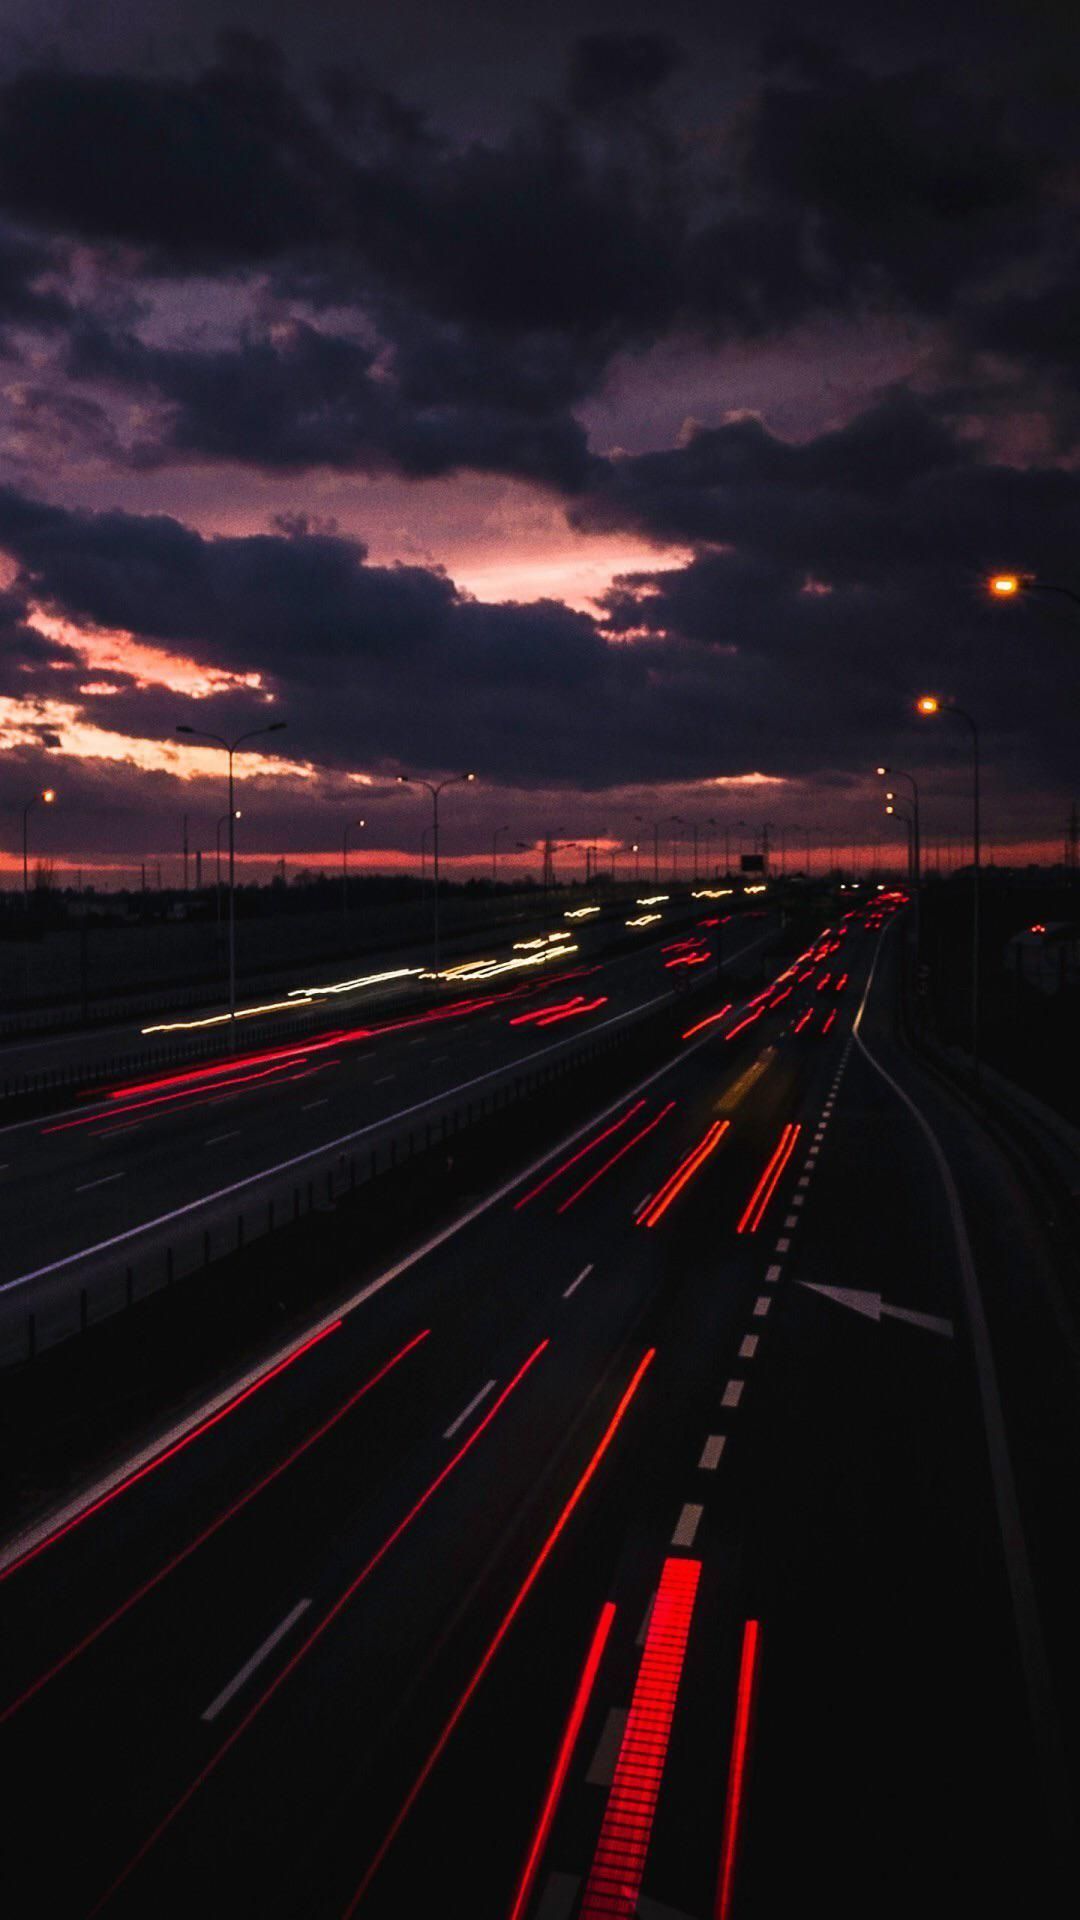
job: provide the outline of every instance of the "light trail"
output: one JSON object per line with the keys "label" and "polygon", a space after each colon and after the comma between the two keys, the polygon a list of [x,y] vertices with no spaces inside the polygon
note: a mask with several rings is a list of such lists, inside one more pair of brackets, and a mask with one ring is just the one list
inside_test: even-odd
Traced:
{"label": "light trail", "polygon": [[565,1172],[627,1123],[646,1103],[643,1098],[638,1100],[614,1122],[582,1147],[514,1203],[514,1210],[519,1211],[550,1186]]}
{"label": "light trail", "polygon": [[763,1172],[737,1225],[737,1232],[741,1234],[745,1231],[756,1232],[791,1156],[801,1129],[800,1125],[788,1123],[784,1128],[779,1141]]}
{"label": "light trail", "polygon": [[224,1509],[192,1540],[169,1559],[28,1687],[0,1713],[0,1726],[5,1723],[118,1622],[202,1546],[330,1431],[378,1384],[430,1335],[430,1328],[415,1336],[360,1386],[320,1425],[244,1493]]}
{"label": "light trail", "polygon": [[596,1848],[579,1914],[581,1920],[632,1920],[638,1911],[638,1902],[664,1768],[701,1569],[701,1561],[672,1557],[665,1561],[650,1618],[644,1649]]}
{"label": "light trail", "polygon": [[655,1356],[656,1348],[649,1348],[641,1359],[594,1453],[544,1543],[457,1704],[443,1728],[403,1804],[380,1845],[341,1919],[351,1920],[424,1787],[493,1660],[607,1452]]}
{"label": "light trail", "polygon": [[732,1010],[733,1003],[727,1003],[720,1011],[705,1018],[684,1032],[681,1037],[684,1042],[695,1035],[724,1019]]}
{"label": "light trail", "polygon": [[88,1920],[102,1912],[188,1805],[261,1712],[341,1613],[479,1438],[519,1384],[549,1345],[547,1338],[534,1349],[489,1410],[445,1466],[296,1649],[291,1657],[173,1804],[91,1908]]}
{"label": "light trail", "polygon": [[750,1734],[760,1646],[760,1626],[757,1620],[748,1620],[744,1626],[737,1691],[735,1722],[723,1825],[719,1875],[715,1907],[715,1920],[731,1920],[737,1848],[746,1781],[746,1763]]}
{"label": "light trail", "polygon": [[682,1190],[719,1144],[730,1127],[730,1120],[711,1123],[703,1139],[679,1164],[669,1178],[653,1197],[648,1209],[640,1215],[637,1224],[650,1228],[656,1225]]}
{"label": "light trail", "polygon": [[675,1101],[669,1101],[665,1107],[645,1126],[627,1141],[605,1162],[589,1176],[579,1188],[561,1202],[556,1212],[561,1215],[577,1202],[604,1175],[635,1146],[657,1128],[675,1107]]}
{"label": "light trail", "polygon": [[595,1681],[596,1675],[616,1612],[615,1604],[609,1601],[603,1607],[592,1638],[536,1827],[508,1920],[521,1920],[529,1900],[539,1864],[552,1826],[560,1797]]}

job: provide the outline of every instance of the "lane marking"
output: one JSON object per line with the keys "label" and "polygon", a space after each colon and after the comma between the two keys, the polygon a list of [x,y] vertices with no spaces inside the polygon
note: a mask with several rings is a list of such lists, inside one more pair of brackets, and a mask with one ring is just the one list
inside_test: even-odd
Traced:
{"label": "lane marking", "polygon": [[777,1240],[775,1247],[775,1251],[780,1254],[786,1254],[790,1249],[790,1239],[786,1237],[782,1237]]}
{"label": "lane marking", "polygon": [[782,1266],[778,1263],[774,1263],[767,1268],[765,1274],[765,1281],[770,1284],[774,1284],[780,1279],[782,1271]]}
{"label": "lane marking", "polygon": [[267,1637],[250,1658],[204,1712],[201,1716],[202,1722],[211,1723],[220,1713],[312,1604],[309,1598],[303,1598]]}
{"label": "lane marking", "polygon": [[753,1312],[755,1317],[765,1317],[769,1312],[771,1305],[771,1298],[768,1296],[759,1296],[755,1302]]}
{"label": "lane marking", "polygon": [[211,1147],[221,1144],[235,1137],[239,1137],[241,1130],[237,1129],[209,1138],[204,1142],[204,1146]]}
{"label": "lane marking", "polygon": [[686,1503],[683,1507],[671,1539],[671,1546],[685,1548],[692,1547],[704,1510],[703,1505],[695,1503]]}
{"label": "lane marking", "polygon": [[448,1440],[453,1437],[470,1416],[494,1388],[496,1384],[495,1379],[490,1379],[473,1398],[461,1413],[444,1432],[443,1438]]}
{"label": "lane marking", "polygon": [[630,1709],[623,1707],[610,1709],[602,1729],[592,1759],[585,1777],[586,1784],[608,1787],[612,1784]]}
{"label": "lane marking", "polygon": [[786,1229],[790,1230],[794,1228],[798,1225],[798,1216],[793,1214],[786,1217],[784,1224]]}
{"label": "lane marking", "polygon": [[805,1195],[801,1194],[797,1194],[792,1197],[791,1204],[794,1208],[800,1208],[804,1205]]}
{"label": "lane marking", "polygon": [[591,1263],[584,1267],[578,1275],[564,1291],[562,1296],[564,1300],[570,1298],[576,1290],[593,1271],[593,1264]]}
{"label": "lane marking", "polygon": [[325,1097],[302,1105],[301,1112],[308,1112],[328,1104],[328,1097]]}
{"label": "lane marking", "polygon": [[104,1129],[99,1132],[91,1133],[88,1137],[98,1139],[107,1139],[130,1131],[137,1130],[144,1123],[136,1121],[137,1122],[127,1122],[121,1125]]}
{"label": "lane marking", "polygon": [[738,1358],[743,1359],[751,1359],[755,1357],[759,1339],[758,1335],[751,1334],[744,1336],[740,1346]]}
{"label": "lane marking", "polygon": [[724,1408],[737,1408],[740,1403],[745,1383],[742,1379],[733,1378],[729,1380],[725,1388],[721,1403]]}
{"label": "lane marking", "polygon": [[950,1319],[900,1307],[884,1301],[879,1292],[847,1288],[806,1281],[801,1281],[802,1286],[878,1323],[884,1317],[902,1321],[949,1338],[954,1337],[954,1327]]}
{"label": "lane marking", "polygon": [[377,1086],[387,1084],[396,1079],[396,1073],[392,1072],[378,1078],[373,1081],[373,1085]]}
{"label": "lane marking", "polygon": [[655,1590],[650,1596],[638,1633],[635,1638],[635,1646],[643,1648],[651,1621],[656,1598]]}
{"label": "lane marking", "polygon": [[809,1177],[805,1174],[799,1178],[797,1184],[800,1189],[804,1189],[808,1187],[809,1183]]}
{"label": "lane marking", "polygon": [[878,1060],[862,1037],[861,1028],[885,936],[882,932],[851,1033],[864,1058],[893,1091],[916,1122],[931,1153],[943,1187],[954,1238],[964,1307],[968,1322],[998,1518],[1027,1693],[1031,1726],[1062,1864],[1073,1856],[1074,1834],[1069,1777],[1058,1721],[1057,1709],[1006,1430],[991,1337],[960,1194],[948,1160],[935,1130],[912,1098]]}
{"label": "lane marking", "polygon": [[637,1205],[633,1210],[635,1218],[640,1213],[648,1206],[653,1197],[653,1192],[651,1189]]}
{"label": "lane marking", "polygon": [[705,1443],[698,1465],[700,1470],[713,1471],[717,1468],[726,1444],[726,1436],[709,1436]]}
{"label": "lane marking", "polygon": [[102,1177],[76,1187],[74,1190],[76,1194],[87,1192],[125,1177],[125,1171],[121,1171]]}

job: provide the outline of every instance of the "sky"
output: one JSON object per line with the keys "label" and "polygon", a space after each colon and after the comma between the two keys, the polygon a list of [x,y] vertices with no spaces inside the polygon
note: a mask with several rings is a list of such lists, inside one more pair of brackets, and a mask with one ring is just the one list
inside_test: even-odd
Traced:
{"label": "sky", "polygon": [[240,852],[250,872],[338,862],[349,822],[358,866],[415,861],[429,802],[400,772],[435,780],[476,770],[443,801],[443,846],[458,871],[488,871],[494,833],[511,862],[550,837],[617,848],[664,838],[750,844],[766,825],[793,848],[900,847],[873,768],[882,761],[918,776],[927,841],[961,845],[968,824],[969,738],[955,718],[918,719],[913,700],[929,689],[976,715],[983,739],[986,837],[1004,856],[1058,858],[1077,781],[1080,610],[1046,593],[995,603],[984,581],[1002,567],[1080,588],[1080,255],[1077,240],[1080,15],[1053,0],[1010,7],[825,4],[726,10],[692,0],[550,3],[189,0],[6,0],[0,42],[0,876],[20,865],[23,806],[48,784],[58,801],[32,814],[34,853],[106,881],[158,862],[175,879],[183,837],[209,853],[225,805],[221,751],[177,736],[178,723],[228,737],[285,722],[237,756]]}

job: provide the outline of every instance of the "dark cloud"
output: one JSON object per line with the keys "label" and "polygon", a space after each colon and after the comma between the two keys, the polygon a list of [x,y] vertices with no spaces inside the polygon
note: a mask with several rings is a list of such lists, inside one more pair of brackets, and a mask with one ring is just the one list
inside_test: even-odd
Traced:
{"label": "dark cloud", "polygon": [[71,317],[69,305],[58,293],[41,284],[56,265],[50,248],[0,223],[0,325],[12,323],[52,329]]}
{"label": "dark cloud", "polygon": [[601,33],[580,36],[571,53],[569,97],[573,106],[586,113],[623,108],[652,94],[670,77],[681,59],[679,47],[665,35],[646,33]]}

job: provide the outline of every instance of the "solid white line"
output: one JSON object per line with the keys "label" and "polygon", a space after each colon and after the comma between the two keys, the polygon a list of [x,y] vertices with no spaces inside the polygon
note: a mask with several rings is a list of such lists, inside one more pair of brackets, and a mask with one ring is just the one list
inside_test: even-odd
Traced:
{"label": "solid white line", "polygon": [[202,1721],[208,1723],[214,1720],[312,1603],[306,1598],[299,1602],[271,1633],[229,1683],[201,1715]]}
{"label": "solid white line", "polygon": [[717,1468],[726,1443],[726,1436],[708,1436],[698,1464],[700,1470],[712,1471]]}
{"label": "solid white line", "polygon": [[490,1379],[485,1385],[473,1398],[458,1417],[453,1421],[443,1434],[443,1439],[450,1439],[460,1428],[493,1389],[496,1383],[494,1379]]}
{"label": "solid white line", "polygon": [[704,1510],[701,1504],[687,1503],[683,1507],[671,1540],[671,1546],[688,1548],[693,1545],[697,1530]]}
{"label": "solid white line", "polygon": [[991,1338],[961,1199],[949,1162],[934,1129],[916,1104],[870,1050],[860,1034],[884,937],[882,932],[853,1027],[853,1038],[867,1062],[895,1093],[915,1121],[927,1143],[943,1187],[953,1233],[963,1300],[968,1322],[998,1518],[1026,1687],[1032,1730],[1042,1766],[1044,1788],[1049,1799],[1058,1843],[1066,1852],[1071,1846],[1072,1819],[1068,1781],[1054,1695],[1006,1430]]}
{"label": "solid white line", "polygon": [[577,1276],[564,1291],[562,1296],[564,1300],[570,1298],[577,1289],[593,1270],[593,1264],[589,1263]]}
{"label": "solid white line", "polygon": [[240,1136],[240,1129],[232,1130],[221,1135],[209,1138],[203,1143],[207,1147],[211,1147]]}
{"label": "solid white line", "polygon": [[782,1271],[781,1265],[777,1263],[769,1266],[766,1271],[765,1276],[766,1283],[774,1284],[780,1279]]}
{"label": "solid white line", "polygon": [[726,1385],[721,1404],[726,1408],[737,1408],[740,1402],[745,1382],[740,1379],[730,1379]]}
{"label": "solid white line", "polygon": [[768,1314],[771,1306],[771,1298],[768,1296],[759,1296],[755,1303],[753,1311],[755,1317],[763,1317]]}
{"label": "solid white line", "polygon": [[78,1186],[74,1190],[76,1194],[84,1193],[124,1177],[126,1173],[122,1170]]}
{"label": "solid white line", "polygon": [[738,1358],[743,1359],[751,1359],[755,1357],[758,1344],[759,1336],[751,1334],[744,1336],[740,1346]]}

